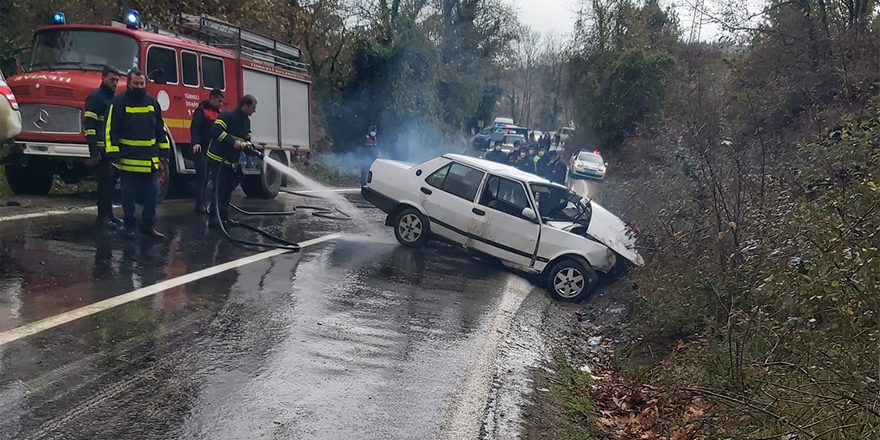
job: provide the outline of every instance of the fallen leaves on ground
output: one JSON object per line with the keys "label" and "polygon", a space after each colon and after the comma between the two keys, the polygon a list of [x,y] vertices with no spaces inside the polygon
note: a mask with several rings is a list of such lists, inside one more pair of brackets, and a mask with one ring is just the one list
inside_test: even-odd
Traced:
{"label": "fallen leaves on ground", "polygon": [[597,420],[599,427],[609,439],[622,440],[694,440],[706,438],[698,432],[710,407],[709,403],[699,397],[684,393],[669,393],[647,384],[634,384],[622,377],[610,366],[604,363],[595,362],[592,366],[594,381],[594,388],[591,394],[598,409]]}

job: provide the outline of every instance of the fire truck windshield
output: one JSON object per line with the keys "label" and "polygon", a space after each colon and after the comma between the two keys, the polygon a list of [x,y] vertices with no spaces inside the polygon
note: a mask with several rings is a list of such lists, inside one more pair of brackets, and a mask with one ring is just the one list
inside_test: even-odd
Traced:
{"label": "fire truck windshield", "polygon": [[36,35],[31,53],[30,63],[27,68],[28,71],[63,69],[92,70],[101,70],[105,64],[116,68],[123,73],[138,65],[139,51],[138,44],[134,38],[119,33],[87,30],[49,30],[41,32]]}

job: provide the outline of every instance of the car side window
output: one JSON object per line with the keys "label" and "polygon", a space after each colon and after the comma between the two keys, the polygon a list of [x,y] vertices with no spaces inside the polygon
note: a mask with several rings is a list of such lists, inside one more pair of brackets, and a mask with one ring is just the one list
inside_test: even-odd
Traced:
{"label": "car side window", "polygon": [[479,203],[484,206],[518,217],[523,218],[522,213],[524,208],[530,207],[528,199],[521,183],[496,176],[491,176],[488,181],[482,194]]}
{"label": "car side window", "polygon": [[425,179],[426,183],[431,186],[442,190],[447,175],[452,163],[439,169],[430,175]]}
{"label": "car side window", "polygon": [[426,183],[434,187],[467,200],[473,201],[482,180],[484,174],[482,171],[457,163],[452,163],[432,173],[432,174],[425,179]]}

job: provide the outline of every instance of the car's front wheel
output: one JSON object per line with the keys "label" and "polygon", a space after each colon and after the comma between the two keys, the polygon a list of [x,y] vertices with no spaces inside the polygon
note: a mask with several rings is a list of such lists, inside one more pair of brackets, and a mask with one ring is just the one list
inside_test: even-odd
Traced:
{"label": "car's front wheel", "polygon": [[554,298],[562,301],[575,302],[580,302],[587,298],[598,281],[598,276],[586,262],[573,258],[567,258],[560,261],[553,266],[548,275],[548,289]]}
{"label": "car's front wheel", "polygon": [[394,223],[395,236],[401,245],[409,247],[421,247],[428,239],[429,233],[427,219],[420,212],[413,208],[405,208],[399,212]]}

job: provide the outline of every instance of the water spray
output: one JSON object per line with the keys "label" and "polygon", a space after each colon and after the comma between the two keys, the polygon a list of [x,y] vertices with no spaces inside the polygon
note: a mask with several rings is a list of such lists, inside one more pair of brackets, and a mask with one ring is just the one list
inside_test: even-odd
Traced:
{"label": "water spray", "polygon": [[[219,223],[219,227],[226,238],[236,244],[247,247],[256,247],[288,250],[292,252],[297,252],[301,249],[298,244],[272,234],[255,226],[229,219],[224,222],[220,216],[220,209],[213,209],[215,218]],[[353,216],[343,211],[339,207],[333,208],[328,208],[320,206],[304,205],[295,205],[291,211],[262,211],[254,212],[245,210],[229,202],[228,206],[242,214],[250,216],[288,216],[296,214],[298,209],[307,209],[313,211],[312,216],[335,220],[353,220]],[[225,226],[238,227],[249,230],[265,237],[276,243],[263,243],[245,240],[233,237]],[[257,157],[263,160],[267,166],[271,166],[283,172],[285,165],[266,157],[264,153],[254,148],[253,144],[249,142],[244,144],[242,151],[247,155]],[[232,171],[219,162],[215,177],[213,196],[214,207],[219,207],[219,193],[216,189],[221,186],[217,183],[223,178],[234,178],[226,175]],[[321,198],[311,195],[282,189],[281,192],[294,195],[311,198]]]}

